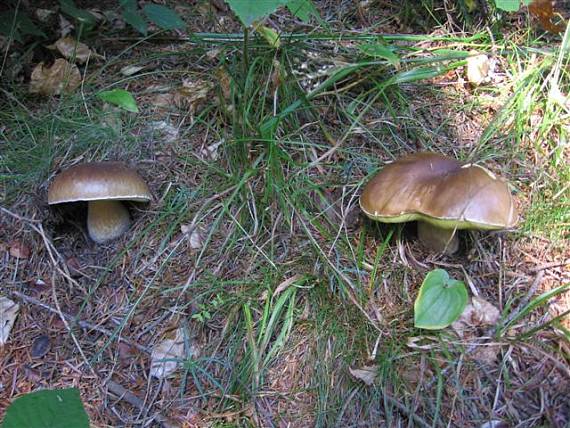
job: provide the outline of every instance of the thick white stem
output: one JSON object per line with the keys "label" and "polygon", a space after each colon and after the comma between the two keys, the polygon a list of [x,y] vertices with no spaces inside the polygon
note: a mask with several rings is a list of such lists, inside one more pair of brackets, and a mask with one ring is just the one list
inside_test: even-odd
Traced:
{"label": "thick white stem", "polygon": [[130,222],[130,217],[127,208],[121,202],[112,200],[104,200],[100,201],[92,201],[88,203],[88,212],[87,227],[89,235],[94,242],[103,243],[117,238],[125,232],[129,228]]}
{"label": "thick white stem", "polygon": [[449,255],[453,254],[459,249],[459,240],[457,237],[456,230],[452,229],[443,229],[422,221],[418,221],[418,238],[425,246],[435,251]]}

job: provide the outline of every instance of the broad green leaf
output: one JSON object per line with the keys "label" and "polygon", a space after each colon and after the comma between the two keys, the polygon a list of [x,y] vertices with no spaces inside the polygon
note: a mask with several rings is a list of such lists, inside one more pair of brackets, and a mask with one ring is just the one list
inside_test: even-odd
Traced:
{"label": "broad green leaf", "polygon": [[185,28],[185,23],[175,11],[167,7],[159,5],[153,4],[146,4],[143,9],[146,16],[149,20],[161,28],[165,30],[181,29]]}
{"label": "broad green leaf", "polygon": [[146,36],[147,34],[148,24],[140,14],[135,10],[128,9],[124,9],[122,15],[125,22],[131,26],[140,33]]}
{"label": "broad green leaf", "polygon": [[36,26],[32,20],[25,14],[20,13],[19,16],[20,19],[19,26],[22,32],[25,36],[27,34],[40,37],[47,38],[46,34],[42,30]]}
{"label": "broad green leaf", "polygon": [[521,5],[521,1],[525,6],[527,6],[533,1],[531,0],[495,0],[495,4],[498,9],[501,9],[508,12],[514,12],[518,11]]}
{"label": "broad green leaf", "polygon": [[375,43],[368,44],[363,44],[358,47],[364,53],[369,56],[382,58],[387,60],[393,65],[398,67],[400,60],[399,56],[394,53],[389,47],[381,44]]}
{"label": "broad green leaf", "polygon": [[146,36],[147,34],[148,25],[142,15],[138,12],[138,8],[136,0],[120,0],[120,4],[123,9],[122,14],[124,20],[136,30],[140,33]]}
{"label": "broad green leaf", "polygon": [[318,17],[319,14],[312,1],[313,0],[289,0],[286,4],[287,9],[295,16],[302,20],[304,22],[309,22],[312,16]]}
{"label": "broad green leaf", "polygon": [[44,390],[29,393],[15,399],[8,408],[1,428],[20,428],[24,427],[43,428],[89,428],[89,420],[82,404],[78,389],[74,388],[68,388],[68,389]]}
{"label": "broad green leaf", "polygon": [[467,291],[464,283],[457,280],[451,279],[446,271],[442,269],[435,269],[427,274],[423,282],[414,305],[414,323],[417,328],[436,330],[442,329],[448,326],[460,316],[464,309],[467,303],[468,297]]}
{"label": "broad green leaf", "polygon": [[59,0],[60,6],[61,11],[66,14],[76,19],[85,25],[89,26],[93,26],[96,24],[96,20],[95,16],[86,10],[78,8],[72,0]]}
{"label": "broad green leaf", "polygon": [[253,22],[266,16],[275,11],[278,7],[286,4],[288,0],[226,0],[226,2],[242,22],[246,26],[250,26]]}
{"label": "broad green leaf", "polygon": [[131,93],[123,89],[112,89],[114,90],[105,91],[98,93],[97,96],[101,99],[106,102],[117,106],[123,109],[131,112],[138,113],[139,111],[135,100]]}

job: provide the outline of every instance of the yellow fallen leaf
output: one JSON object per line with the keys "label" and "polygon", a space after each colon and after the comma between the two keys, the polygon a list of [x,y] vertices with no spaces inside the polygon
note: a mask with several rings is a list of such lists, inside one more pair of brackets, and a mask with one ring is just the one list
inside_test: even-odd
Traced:
{"label": "yellow fallen leaf", "polygon": [[48,67],[42,62],[34,68],[31,75],[30,90],[31,93],[38,93],[42,95],[58,95],[64,92],[71,92],[77,88],[81,82],[81,75],[77,66],[66,61],[66,59],[58,58],[51,67]]}

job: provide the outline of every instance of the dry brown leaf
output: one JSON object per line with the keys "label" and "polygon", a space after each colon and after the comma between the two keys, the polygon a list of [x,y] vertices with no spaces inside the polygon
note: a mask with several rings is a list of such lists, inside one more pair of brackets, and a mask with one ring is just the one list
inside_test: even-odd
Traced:
{"label": "dry brown leaf", "polygon": [[196,357],[200,354],[200,347],[190,338],[187,339],[189,343],[189,348],[185,350],[185,345],[184,330],[180,327],[175,330],[170,331],[165,339],[154,347],[151,354],[151,362],[150,375],[160,379],[168,377],[176,371],[181,360]]}
{"label": "dry brown leaf", "polygon": [[18,314],[19,309],[19,305],[9,299],[5,297],[0,297],[0,347],[4,346],[7,343],[9,335]]}
{"label": "dry brown leaf", "polygon": [[349,367],[349,371],[352,376],[357,379],[363,382],[369,386],[373,385],[377,375],[378,367],[377,365],[372,365],[368,366],[364,366],[360,368],[353,369]]}
{"label": "dry brown leaf", "polygon": [[179,131],[176,127],[165,121],[151,121],[148,126],[148,130],[154,135],[158,135],[164,142],[171,143],[177,140],[179,136]]}
{"label": "dry brown leaf", "polygon": [[65,58],[69,60],[73,60],[81,64],[85,63],[89,58],[91,56],[101,58],[101,56],[94,54],[86,44],[76,41],[73,37],[65,36],[56,41],[53,45],[46,46],[51,49],[57,49]]}
{"label": "dry brown leaf", "polygon": [[124,76],[129,76],[133,75],[137,73],[145,68],[145,66],[127,65],[129,66],[122,67],[120,71]]}
{"label": "dry brown leaf", "polygon": [[297,281],[302,278],[302,275],[298,274],[296,274],[291,277],[285,280],[278,285],[273,294],[273,298],[277,296],[288,288]]}
{"label": "dry brown leaf", "polygon": [[538,19],[540,23],[544,28],[546,30],[553,33],[559,33],[564,31],[566,26],[565,24],[557,22],[552,22],[557,20],[560,21],[561,15],[554,10],[554,1],[550,0],[534,0],[529,4],[528,9],[530,14]]}
{"label": "dry brown leaf", "polygon": [[205,147],[201,150],[201,154],[203,158],[203,159],[216,160],[218,159],[219,155],[218,149],[224,142],[223,138],[222,140],[221,140],[206,147]]}
{"label": "dry brown leaf", "polygon": [[189,109],[191,113],[198,111],[199,107],[208,97],[213,87],[213,83],[209,81],[201,79],[194,81],[188,79],[184,79],[181,87],[176,90],[174,94],[174,101],[178,107],[185,107]]}
{"label": "dry brown leaf", "polygon": [[196,228],[191,232],[189,241],[190,247],[190,248],[195,249],[199,249],[202,247],[203,243],[203,237],[201,231],[197,228]]}
{"label": "dry brown leaf", "polygon": [[220,87],[221,88],[224,99],[228,100],[231,95],[231,77],[223,67],[219,67],[215,72],[215,76]]}
{"label": "dry brown leaf", "polygon": [[490,70],[490,61],[488,56],[484,54],[479,54],[476,52],[471,52],[471,56],[467,57],[467,79],[471,84],[475,85],[479,85],[484,82],[488,75]]}
{"label": "dry brown leaf", "polygon": [[175,372],[181,359],[184,357],[184,333],[181,327],[174,331],[174,337],[165,339],[157,344],[153,349],[151,355],[151,359],[150,376],[152,376],[160,379],[168,377]]}
{"label": "dry brown leaf", "polygon": [[51,95],[58,95],[64,92],[71,92],[77,88],[81,82],[81,75],[77,66],[66,61],[66,59],[58,58],[51,67],[45,66],[43,62],[37,65],[31,73],[30,92],[48,96]]}
{"label": "dry brown leaf", "polygon": [[149,100],[151,104],[155,107],[162,108],[170,107],[173,105],[174,99],[174,95],[170,93],[159,93],[155,95]]}
{"label": "dry brown leaf", "polygon": [[493,325],[497,323],[500,317],[500,311],[490,303],[479,297],[473,296],[465,308],[459,319],[452,323],[452,327],[460,337],[464,337],[467,331],[468,330],[483,326]]}
{"label": "dry brown leaf", "polygon": [[485,365],[490,365],[494,364],[497,360],[500,350],[500,346],[498,345],[488,344],[490,345],[482,345],[477,347],[470,355],[471,358],[476,361]]}
{"label": "dry brown leaf", "polygon": [[28,245],[23,242],[18,240],[13,240],[10,244],[9,252],[11,256],[20,259],[26,259],[30,257],[31,251]]}

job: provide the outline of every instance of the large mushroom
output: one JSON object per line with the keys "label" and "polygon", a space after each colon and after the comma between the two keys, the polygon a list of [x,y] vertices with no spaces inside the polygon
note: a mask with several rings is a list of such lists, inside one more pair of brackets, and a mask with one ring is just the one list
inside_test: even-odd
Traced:
{"label": "large mushroom", "polygon": [[142,178],[137,172],[118,162],[103,162],[99,163],[89,163],[77,165],[63,172],[56,177],[51,184],[48,191],[48,204],[52,205],[71,202],[88,201],[88,212],[87,227],[89,235],[96,243],[103,243],[115,239],[125,232],[129,228],[130,220],[128,210],[120,201],[146,202],[151,200],[152,196],[148,187]]}
{"label": "large mushroom", "polygon": [[455,233],[457,229],[471,229],[494,230],[510,228],[516,224],[518,216],[513,199],[506,183],[485,168],[475,164],[463,164],[456,160],[436,153],[420,152],[400,159],[384,167],[365,187],[360,198],[360,207],[369,218],[382,222],[395,223],[418,221],[418,238],[427,246],[437,251],[451,254],[458,250],[458,240]]}

